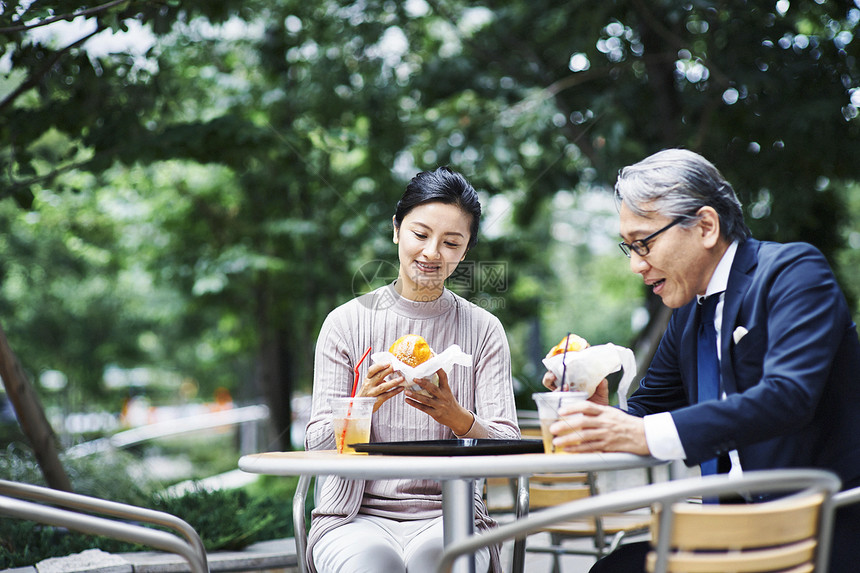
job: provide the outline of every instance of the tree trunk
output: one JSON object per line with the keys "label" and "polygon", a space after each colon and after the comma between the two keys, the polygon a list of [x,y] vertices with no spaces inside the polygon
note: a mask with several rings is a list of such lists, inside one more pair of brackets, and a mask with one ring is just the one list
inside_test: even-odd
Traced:
{"label": "tree trunk", "polygon": [[292,411],[291,404],[292,386],[289,373],[289,357],[282,331],[275,330],[267,339],[262,342],[258,362],[259,383],[262,388],[269,408],[271,424],[274,430],[276,438],[273,446],[283,451],[293,450],[291,435]]}
{"label": "tree trunk", "polygon": [[0,327],[0,376],[12,404],[22,430],[29,441],[48,486],[56,490],[72,491],[71,483],[59,459],[56,437],[45,415],[41,402],[11,348],[2,327]]}
{"label": "tree trunk", "polygon": [[258,291],[257,323],[260,339],[256,368],[256,385],[262,391],[269,409],[270,423],[275,435],[272,445],[268,449],[292,450],[291,426],[292,422],[291,398],[292,394],[291,357],[285,331],[274,323],[271,317],[275,316],[271,290],[264,287]]}

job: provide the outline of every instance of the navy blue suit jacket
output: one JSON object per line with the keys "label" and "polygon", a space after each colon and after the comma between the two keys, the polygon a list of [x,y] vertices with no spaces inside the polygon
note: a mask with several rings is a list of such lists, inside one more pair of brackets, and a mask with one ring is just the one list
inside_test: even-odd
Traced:
{"label": "navy blue suit jacket", "polygon": [[674,311],[652,363],[629,402],[628,412],[640,416],[670,410],[687,456],[686,464],[693,465],[735,449],[739,452],[742,467],[747,470],[801,467],[827,468],[839,474],[844,484],[857,482],[860,477],[860,343],[846,301],[825,258],[817,249],[805,243],[779,244],[748,239],[739,245],[731,270],[724,300],[721,335],[721,383],[727,399],[697,402],[696,330],[697,326],[696,300]]}

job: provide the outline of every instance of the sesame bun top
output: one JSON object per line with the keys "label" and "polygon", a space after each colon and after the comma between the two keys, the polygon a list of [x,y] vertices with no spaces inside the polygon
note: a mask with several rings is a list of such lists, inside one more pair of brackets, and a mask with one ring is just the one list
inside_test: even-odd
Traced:
{"label": "sesame bun top", "polygon": [[414,367],[426,361],[434,355],[428,344],[424,338],[418,335],[412,334],[408,334],[396,340],[389,350],[396,358],[405,364]]}

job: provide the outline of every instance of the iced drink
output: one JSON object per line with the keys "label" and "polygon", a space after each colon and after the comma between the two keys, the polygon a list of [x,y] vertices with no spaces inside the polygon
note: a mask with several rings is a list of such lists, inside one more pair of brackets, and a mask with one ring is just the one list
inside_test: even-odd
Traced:
{"label": "iced drink", "polygon": [[331,400],[332,414],[332,425],[335,437],[337,453],[356,453],[348,444],[365,443],[370,441],[371,420],[376,399],[372,397],[364,397],[352,398],[347,397],[343,398],[336,398]]}
{"label": "iced drink", "polygon": [[355,450],[348,444],[365,443],[369,441],[371,421],[370,418],[344,417],[342,418],[333,418],[333,426],[336,442],[336,446],[338,453],[355,453]]}
{"label": "iced drink", "polygon": [[554,437],[549,429],[552,424],[561,419],[559,412],[574,403],[587,399],[588,395],[586,392],[568,392],[557,391],[553,392],[543,392],[533,394],[533,398],[537,404],[544,450],[546,454],[565,453],[563,449],[553,446],[552,441]]}

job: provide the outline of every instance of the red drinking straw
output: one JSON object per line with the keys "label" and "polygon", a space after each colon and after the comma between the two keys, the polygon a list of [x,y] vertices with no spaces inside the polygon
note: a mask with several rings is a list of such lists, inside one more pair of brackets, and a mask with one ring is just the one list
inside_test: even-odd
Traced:
{"label": "red drinking straw", "polygon": [[359,374],[358,370],[360,366],[366,358],[370,352],[372,348],[370,346],[365,352],[354,368],[355,375],[353,389],[352,387],[352,392],[351,397],[355,397],[357,386],[359,379]]}
{"label": "red drinking straw", "polygon": [[[356,393],[359,379],[359,374],[358,369],[371,351],[372,347],[369,347],[355,366],[354,371],[355,374],[353,388],[352,387],[351,397],[354,398]],[[347,424],[344,424],[341,440],[341,443],[344,447],[345,438],[347,430]],[[351,412],[352,402],[349,403],[347,414],[347,419],[351,417]]]}

